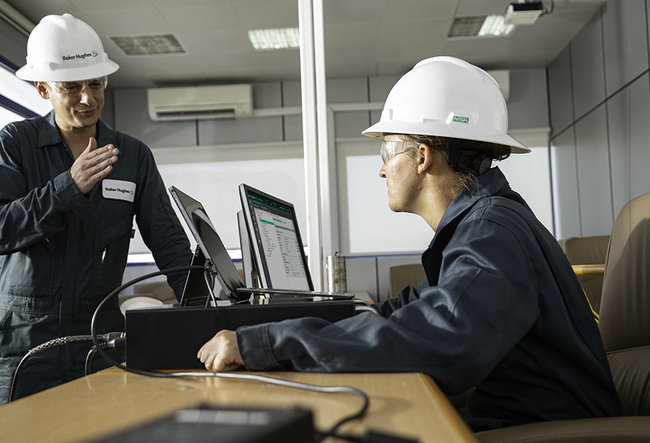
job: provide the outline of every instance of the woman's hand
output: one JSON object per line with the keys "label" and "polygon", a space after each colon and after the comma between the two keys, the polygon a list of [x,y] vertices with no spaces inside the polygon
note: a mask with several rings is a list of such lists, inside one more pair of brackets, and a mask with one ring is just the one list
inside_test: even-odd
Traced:
{"label": "woman's hand", "polygon": [[203,363],[208,371],[215,372],[228,371],[236,369],[244,365],[238,346],[236,332],[229,330],[221,330],[211,339],[200,348],[197,354],[198,359]]}

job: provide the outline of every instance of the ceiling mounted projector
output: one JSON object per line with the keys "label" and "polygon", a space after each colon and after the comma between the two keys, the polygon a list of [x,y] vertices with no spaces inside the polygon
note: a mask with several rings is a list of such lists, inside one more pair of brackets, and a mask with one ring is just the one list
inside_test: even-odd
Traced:
{"label": "ceiling mounted projector", "polygon": [[524,2],[512,3],[507,7],[504,19],[504,24],[523,25],[533,25],[537,20],[545,11],[541,1],[532,1],[530,2]]}

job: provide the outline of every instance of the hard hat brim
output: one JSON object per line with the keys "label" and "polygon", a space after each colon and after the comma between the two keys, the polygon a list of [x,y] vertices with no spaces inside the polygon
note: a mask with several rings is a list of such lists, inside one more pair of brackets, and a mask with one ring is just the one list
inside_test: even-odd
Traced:
{"label": "hard hat brim", "polygon": [[379,122],[371,126],[362,132],[362,135],[372,138],[379,139],[383,139],[385,134],[425,135],[463,139],[493,143],[503,145],[510,147],[512,153],[528,153],[532,151],[512,137],[506,134],[485,134],[484,132],[474,137],[470,127],[463,130],[459,128],[450,128],[449,125],[442,123],[436,124],[430,121],[425,123],[417,122],[403,122],[387,121],[385,122]]}
{"label": "hard hat brim", "polygon": [[94,65],[75,68],[70,68],[58,71],[43,71],[36,69],[32,66],[26,65],[17,70],[15,74],[18,78],[29,81],[60,81],[64,82],[71,81],[79,81],[97,78],[107,76],[115,72],[119,69],[119,64],[107,59],[103,63]]}

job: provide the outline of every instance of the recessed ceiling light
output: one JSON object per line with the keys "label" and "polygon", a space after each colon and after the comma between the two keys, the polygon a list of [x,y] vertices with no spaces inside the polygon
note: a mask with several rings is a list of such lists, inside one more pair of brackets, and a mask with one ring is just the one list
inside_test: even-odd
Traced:
{"label": "recessed ceiling light", "polygon": [[248,37],[255,50],[267,50],[290,49],[299,47],[299,33],[298,28],[282,28],[278,29],[268,29],[252,30],[248,31]]}
{"label": "recessed ceiling light", "polygon": [[504,25],[504,16],[498,15],[486,16],[456,17],[448,34],[448,38],[477,37],[490,37],[507,36],[511,34],[515,27],[514,25]]}

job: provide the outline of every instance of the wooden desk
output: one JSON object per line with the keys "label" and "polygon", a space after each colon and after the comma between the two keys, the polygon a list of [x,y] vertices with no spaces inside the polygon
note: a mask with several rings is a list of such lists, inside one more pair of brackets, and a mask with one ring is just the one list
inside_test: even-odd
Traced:
{"label": "wooden desk", "polygon": [[[358,410],[362,403],[360,398],[350,394],[328,394],[270,385],[261,382],[213,378],[154,378],[136,375],[111,368],[0,407],[1,440],[15,442],[75,442],[98,438],[171,413],[177,409],[203,402],[225,406],[272,407],[301,406],[313,410],[315,428],[326,430],[339,419]],[[369,429],[387,432],[410,438],[418,438],[420,442],[476,442],[475,437],[431,379],[421,374],[323,374],[271,372],[263,375],[300,382],[321,385],[347,385],[362,389],[370,398],[370,407],[365,417],[342,426],[339,431],[345,433],[360,434]]]}

